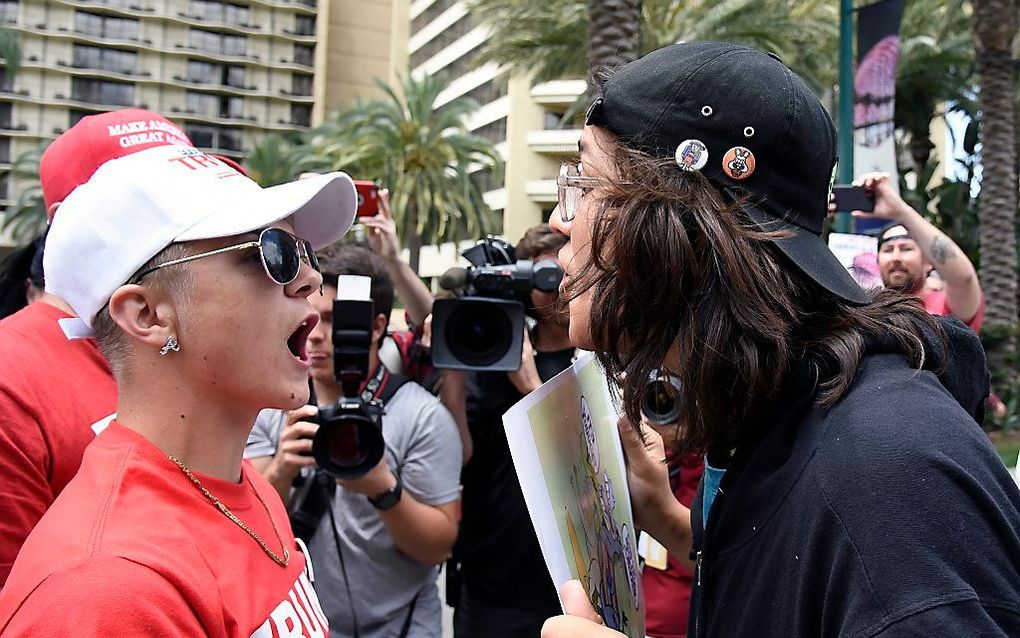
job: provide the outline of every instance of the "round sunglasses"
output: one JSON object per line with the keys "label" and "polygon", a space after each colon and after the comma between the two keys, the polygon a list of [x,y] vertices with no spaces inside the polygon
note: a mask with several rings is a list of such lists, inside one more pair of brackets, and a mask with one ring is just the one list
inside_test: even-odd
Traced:
{"label": "round sunglasses", "polygon": [[269,278],[280,285],[290,284],[296,279],[300,271],[301,261],[305,261],[313,269],[320,273],[319,264],[311,244],[306,240],[298,238],[279,228],[266,228],[261,231],[256,241],[250,241],[161,263],[138,274],[130,283],[137,284],[147,275],[159,269],[192,261],[201,258],[236,250],[257,249],[264,269]]}

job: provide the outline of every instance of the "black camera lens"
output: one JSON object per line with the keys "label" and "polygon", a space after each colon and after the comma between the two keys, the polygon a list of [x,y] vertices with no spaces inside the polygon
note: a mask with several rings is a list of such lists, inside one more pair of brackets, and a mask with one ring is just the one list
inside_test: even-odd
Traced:
{"label": "black camera lens", "polygon": [[362,443],[362,434],[360,424],[356,423],[343,423],[336,426],[331,432],[326,441],[326,450],[332,462],[339,466],[349,468],[356,467],[365,462],[367,456]]}
{"label": "black camera lens", "polygon": [[681,386],[679,380],[674,376],[667,374],[653,372],[645,388],[642,400],[642,414],[649,423],[657,425],[673,425],[678,423],[681,415]]}
{"label": "black camera lens", "polygon": [[446,326],[446,342],[452,354],[466,365],[482,367],[494,364],[504,356],[513,342],[513,326],[508,316],[500,307],[484,302],[471,302],[459,306],[450,316]]}
{"label": "black camera lens", "polygon": [[365,474],[378,464],[385,451],[385,444],[380,427],[367,416],[353,412],[343,412],[335,415],[328,414],[323,418],[319,418],[320,427],[313,440],[313,454],[318,465],[336,478],[356,478]]}

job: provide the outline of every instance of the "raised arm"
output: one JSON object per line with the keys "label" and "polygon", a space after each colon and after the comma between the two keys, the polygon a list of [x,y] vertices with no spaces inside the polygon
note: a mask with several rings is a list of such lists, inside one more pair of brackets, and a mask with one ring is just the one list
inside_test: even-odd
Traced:
{"label": "raised arm", "polygon": [[977,273],[971,261],[955,242],[911,207],[897,194],[890,181],[889,176],[883,173],[873,173],[861,177],[860,183],[874,192],[875,208],[870,216],[886,219],[904,226],[917,244],[925,259],[939,274],[945,283],[946,301],[953,314],[966,323],[972,320],[980,309],[982,293]]}
{"label": "raised arm", "polygon": [[359,222],[365,227],[368,240],[372,250],[382,257],[397,293],[403,301],[412,321],[421,326],[432,310],[433,297],[429,290],[410,266],[400,258],[400,244],[389,206],[388,190],[381,190],[379,212],[376,216],[359,218]]}

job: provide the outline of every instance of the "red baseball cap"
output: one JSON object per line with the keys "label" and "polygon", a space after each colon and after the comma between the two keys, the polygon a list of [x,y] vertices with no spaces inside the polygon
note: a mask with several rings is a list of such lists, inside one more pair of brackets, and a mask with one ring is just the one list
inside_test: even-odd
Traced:
{"label": "red baseball cap", "polygon": [[192,142],[180,128],[162,116],[148,110],[131,108],[86,116],[50,144],[42,156],[40,163],[40,179],[48,215],[52,205],[65,199],[74,189],[88,181],[99,167],[108,161],[155,147],[177,145],[192,146]]}

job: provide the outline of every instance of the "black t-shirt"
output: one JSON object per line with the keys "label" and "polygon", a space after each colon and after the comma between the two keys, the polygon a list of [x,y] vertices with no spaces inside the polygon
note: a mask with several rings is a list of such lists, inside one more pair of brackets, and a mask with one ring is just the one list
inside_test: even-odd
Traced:
{"label": "black t-shirt", "polygon": [[[848,394],[828,410],[814,404],[813,371],[805,367],[794,372],[753,442],[737,449],[703,529],[700,490],[693,507],[694,546],[700,568],[692,596],[689,636],[842,636],[895,638],[911,636],[1020,636],[1020,493],[979,426],[961,405],[974,406],[970,398],[988,393],[984,364],[961,367],[960,347],[951,343],[954,356],[948,361],[976,390],[967,393],[928,372],[911,369],[902,355],[871,344]],[[969,331],[955,335],[970,341],[979,353],[977,339]]]}
{"label": "black t-shirt", "polygon": [[[522,398],[504,372],[479,372],[468,375],[468,421],[473,443],[473,456],[462,472],[463,493],[462,498],[463,512],[455,556],[460,563],[464,590],[474,600],[553,615],[560,613],[558,598],[547,569],[526,506],[510,453],[502,420],[503,414]],[[536,366],[543,382],[570,366],[574,354],[574,349],[536,353]]]}

